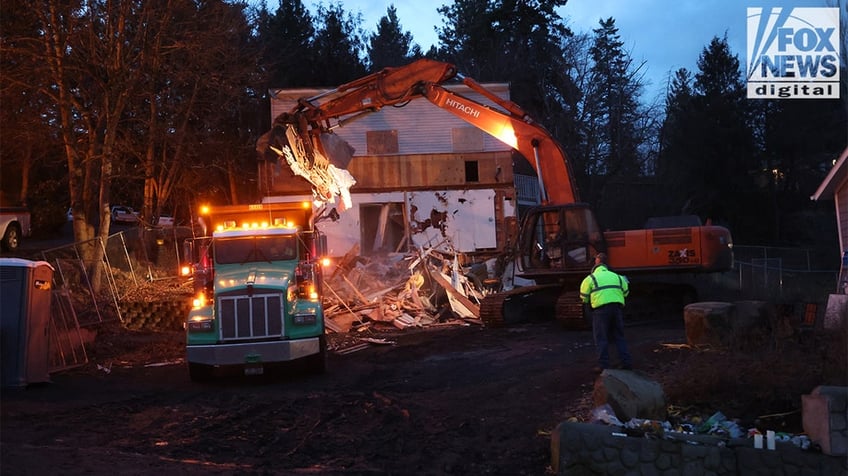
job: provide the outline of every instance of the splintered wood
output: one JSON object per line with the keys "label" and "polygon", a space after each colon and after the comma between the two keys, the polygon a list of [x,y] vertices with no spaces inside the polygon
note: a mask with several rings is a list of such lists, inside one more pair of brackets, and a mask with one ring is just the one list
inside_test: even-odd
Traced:
{"label": "splintered wood", "polygon": [[[347,334],[344,338],[336,337],[335,341],[342,341],[334,347],[337,353],[348,353],[363,349],[376,342],[368,337],[375,333],[427,327],[481,325],[479,306],[483,296],[460,272],[452,271],[451,258],[435,253],[409,254],[396,253],[378,256],[360,256],[358,247],[354,247],[331,269],[325,270],[324,295],[326,325],[328,333]],[[367,334],[353,339],[358,334]]]}

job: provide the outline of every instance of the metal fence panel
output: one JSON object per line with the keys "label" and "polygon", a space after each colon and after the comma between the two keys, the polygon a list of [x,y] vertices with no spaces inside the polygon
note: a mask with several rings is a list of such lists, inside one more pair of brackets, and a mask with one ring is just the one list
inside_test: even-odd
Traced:
{"label": "metal fence panel", "polygon": [[838,270],[833,268],[833,263],[829,263],[826,256],[806,248],[789,248],[758,246],[734,246],[734,257],[740,291],[744,299],[771,300],[781,302],[797,301],[802,302],[826,302],[828,295],[837,292]]}
{"label": "metal fence panel", "polygon": [[[181,244],[185,234],[176,228],[167,229],[147,227],[122,231],[109,236],[105,241],[98,238],[42,251],[42,258],[54,266],[54,287],[67,290],[70,304],[81,326],[111,321],[123,321],[119,303],[127,298],[145,281],[178,279]],[[95,273],[93,263],[87,261],[85,256],[95,256],[96,247],[102,248],[103,260],[101,271]]]}

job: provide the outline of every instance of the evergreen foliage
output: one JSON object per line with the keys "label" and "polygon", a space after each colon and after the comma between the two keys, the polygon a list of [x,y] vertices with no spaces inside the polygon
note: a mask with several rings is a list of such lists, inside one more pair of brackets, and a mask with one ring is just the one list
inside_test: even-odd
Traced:
{"label": "evergreen foliage", "polygon": [[404,32],[398,19],[396,8],[392,5],[387,8],[386,16],[382,16],[377,26],[377,32],[369,36],[368,45],[369,71],[376,72],[388,67],[394,67],[406,64],[423,56],[420,47],[412,41],[412,35],[409,31]]}
{"label": "evergreen foliage", "polygon": [[[92,237],[104,202],[130,201],[151,216],[198,199],[198,189],[230,202],[256,200],[254,142],[268,127],[268,88],[332,88],[386,67],[398,66],[423,56],[453,63],[461,73],[480,82],[509,83],[511,99],[559,140],[568,154],[582,198],[595,206],[604,225],[610,228],[634,227],[651,215],[690,213],[730,227],[738,243],[806,244],[815,241],[815,232],[794,226],[799,216],[831,208],[808,200],[848,142],[847,100],[748,100],[739,60],[724,37],[715,36],[703,49],[695,70],[673,71],[661,110],[643,100],[645,64],[635,64],[612,17],[601,20],[592,32],[572,32],[561,16],[566,0],[454,0],[436,8],[444,20],[437,30],[439,42],[423,53],[392,5],[375,25],[363,25],[361,14],[345,10],[342,2],[308,8],[302,0],[278,0],[275,10],[238,0],[86,2],[8,0],[0,4],[2,183],[4,196],[34,204],[74,205],[78,238]],[[842,97],[848,96],[843,79]]]}

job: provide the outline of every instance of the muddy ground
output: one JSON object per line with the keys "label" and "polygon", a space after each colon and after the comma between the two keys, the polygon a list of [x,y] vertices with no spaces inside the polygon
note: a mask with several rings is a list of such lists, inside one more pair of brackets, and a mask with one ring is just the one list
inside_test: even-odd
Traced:
{"label": "muddy ground", "polygon": [[[52,375],[52,382],[15,390],[3,389],[0,410],[0,471],[4,475],[47,474],[221,474],[426,475],[455,474],[540,475],[550,472],[550,433],[562,420],[591,420],[594,356],[590,332],[567,330],[550,321],[499,329],[475,325],[371,333],[389,342],[347,354],[331,353],[327,374],[315,376],[291,367],[263,379],[225,378],[209,383],[192,383],[182,358],[184,339],[180,332],[129,331],[119,328],[103,328],[89,349],[89,364]],[[722,351],[688,347],[681,318],[628,326],[627,331],[637,370],[662,383],[669,405],[669,419],[707,417],[717,410],[740,421],[741,426],[800,433],[800,397],[820,384],[846,385],[845,338],[793,335],[760,348]],[[334,335],[332,340],[342,348],[352,336]]]}

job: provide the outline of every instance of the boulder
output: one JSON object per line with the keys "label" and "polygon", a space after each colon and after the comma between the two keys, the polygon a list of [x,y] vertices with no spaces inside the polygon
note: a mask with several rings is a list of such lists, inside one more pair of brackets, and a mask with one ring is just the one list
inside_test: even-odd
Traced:
{"label": "boulder", "polygon": [[734,308],[734,304],[722,302],[697,302],[685,306],[684,313],[685,330],[688,344],[694,346],[702,346],[706,345],[722,347],[730,346],[732,339],[731,321]]}
{"label": "boulder", "polygon": [[593,399],[595,408],[608,404],[613,410],[617,418],[623,422],[636,418],[650,420],[665,421],[667,417],[667,406],[664,392],[661,385],[657,382],[649,379],[634,371],[605,369],[595,381],[593,392]]}

